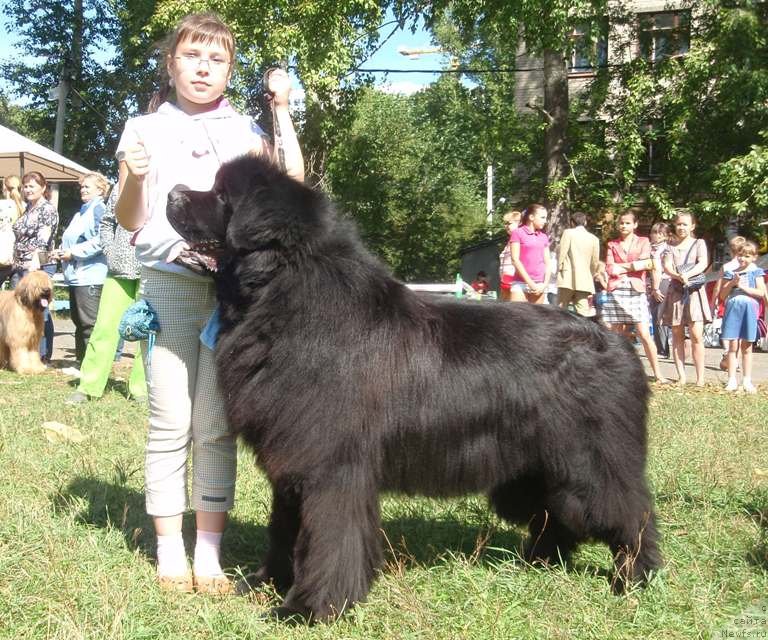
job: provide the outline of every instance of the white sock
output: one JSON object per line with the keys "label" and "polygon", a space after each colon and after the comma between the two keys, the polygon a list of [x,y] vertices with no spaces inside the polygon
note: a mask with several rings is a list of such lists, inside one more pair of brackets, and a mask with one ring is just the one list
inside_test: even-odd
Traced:
{"label": "white sock", "polygon": [[159,575],[175,577],[180,576],[184,576],[188,570],[187,560],[182,533],[178,533],[169,535],[157,535],[157,571]]}
{"label": "white sock", "polygon": [[198,529],[194,557],[194,573],[198,576],[216,576],[224,573],[220,565],[220,546],[222,533],[211,532]]}

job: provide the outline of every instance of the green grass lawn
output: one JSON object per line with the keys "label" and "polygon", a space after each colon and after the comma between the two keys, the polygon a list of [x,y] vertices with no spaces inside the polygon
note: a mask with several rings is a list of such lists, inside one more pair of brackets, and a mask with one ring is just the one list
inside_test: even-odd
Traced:
{"label": "green grass lawn", "polygon": [[[382,506],[387,561],[367,600],[334,625],[288,627],[260,617],[279,600],[267,591],[246,599],[162,593],[154,586],[154,544],[150,521],[144,513],[142,488],[146,409],[123,398],[120,381],[100,401],[78,406],[63,405],[72,388],[65,377],[53,371],[31,379],[0,371],[0,638],[228,639],[233,638],[478,639],[499,638],[677,638],[764,637],[723,635],[723,630],[768,634],[768,475],[768,395],[732,397],[715,391],[658,389],[652,401],[650,475],[656,498],[666,566],[648,588],[619,598],[611,595],[607,576],[612,564],[606,546],[584,545],[568,568],[527,568],[518,555],[524,532],[491,516],[482,496],[443,501],[387,497]],[[245,571],[255,568],[265,549],[270,492],[250,456],[243,449],[240,460],[237,505],[224,541],[226,567]],[[85,436],[83,442],[49,442],[42,424],[54,420],[76,428]],[[192,535],[192,520],[186,521],[185,533]]]}

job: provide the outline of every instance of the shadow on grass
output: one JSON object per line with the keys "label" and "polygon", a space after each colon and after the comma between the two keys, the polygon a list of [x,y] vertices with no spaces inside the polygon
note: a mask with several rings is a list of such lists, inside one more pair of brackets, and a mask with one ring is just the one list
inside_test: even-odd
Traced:
{"label": "shadow on grass", "polygon": [[[454,519],[431,519],[423,517],[389,519],[384,522],[382,541],[386,561],[399,563],[407,566],[416,564],[429,566],[444,562],[445,555],[456,554],[475,558],[477,562],[491,564],[508,559],[520,549],[524,537],[514,530],[489,530]],[[118,469],[117,474],[123,473],[125,482],[120,477],[114,482],[83,476],[73,479],[66,488],[52,496],[53,508],[58,511],[76,511],[76,518],[86,525],[121,531],[129,549],[139,551],[149,558],[154,558],[156,549],[152,518],[146,514],[144,494],[128,486],[127,481],[135,472],[127,473]],[[256,569],[266,553],[268,541],[266,523],[256,523],[232,517],[228,524],[223,547],[223,562],[228,566]],[[194,514],[186,514],[184,524],[185,541],[189,550],[194,548]]]}
{"label": "shadow on grass", "polygon": [[[382,523],[383,534],[384,570],[407,570],[415,566],[431,567],[441,565],[454,556],[466,557],[473,564],[490,567],[518,559],[526,535],[514,528],[497,528],[493,525],[468,524],[456,518],[433,518],[417,516],[389,518]],[[155,559],[156,547],[152,518],[146,514],[144,494],[130,487],[120,477],[113,482],[87,477],[77,477],[63,490],[52,497],[54,510],[76,511],[76,519],[87,525],[121,532],[129,549],[137,550],[151,560]],[[222,562],[225,567],[237,567],[244,574],[258,568],[267,551],[268,540],[266,523],[257,523],[232,517],[228,524],[222,547]],[[566,562],[568,571],[584,572],[611,577],[611,571],[583,561]],[[191,553],[194,548],[194,514],[184,515],[184,537],[187,550]],[[760,552],[765,563],[765,546]]]}
{"label": "shadow on grass", "polygon": [[[119,479],[114,484],[97,478],[79,477],[72,480],[66,488],[52,498],[54,509],[71,510],[75,504],[79,509],[76,516],[82,523],[104,529],[119,530],[123,535],[129,549],[139,551],[149,558],[154,558],[156,554],[156,543],[152,518],[145,512],[145,494],[129,487]],[[226,566],[255,565],[258,559],[266,553],[267,541],[266,526],[242,521],[236,518],[230,518],[225,535],[222,560]],[[194,513],[184,514],[183,528],[186,548],[190,551],[194,549],[195,536]]]}

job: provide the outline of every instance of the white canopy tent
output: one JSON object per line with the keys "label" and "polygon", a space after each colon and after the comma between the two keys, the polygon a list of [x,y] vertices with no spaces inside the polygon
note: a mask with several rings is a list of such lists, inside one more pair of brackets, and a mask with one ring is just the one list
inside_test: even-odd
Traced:
{"label": "white canopy tent", "polygon": [[88,169],[6,127],[0,126],[0,176],[19,175],[32,171],[38,171],[51,183],[77,182],[84,174],[91,173]]}

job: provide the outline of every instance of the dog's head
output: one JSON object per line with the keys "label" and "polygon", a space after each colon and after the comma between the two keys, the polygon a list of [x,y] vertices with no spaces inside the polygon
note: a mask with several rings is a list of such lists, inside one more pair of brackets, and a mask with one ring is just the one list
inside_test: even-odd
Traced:
{"label": "dog's head", "polygon": [[49,306],[52,299],[53,289],[53,284],[48,274],[43,271],[32,271],[22,278],[14,290],[17,298],[20,304],[32,310],[41,311]]}
{"label": "dog's head", "polygon": [[265,158],[247,155],[225,164],[219,169],[212,190],[207,192],[192,191],[180,184],[168,194],[167,216],[172,226],[214,272],[220,260],[261,250],[286,248],[292,250],[306,246],[319,236],[327,225],[327,201],[321,193],[291,178]]}

